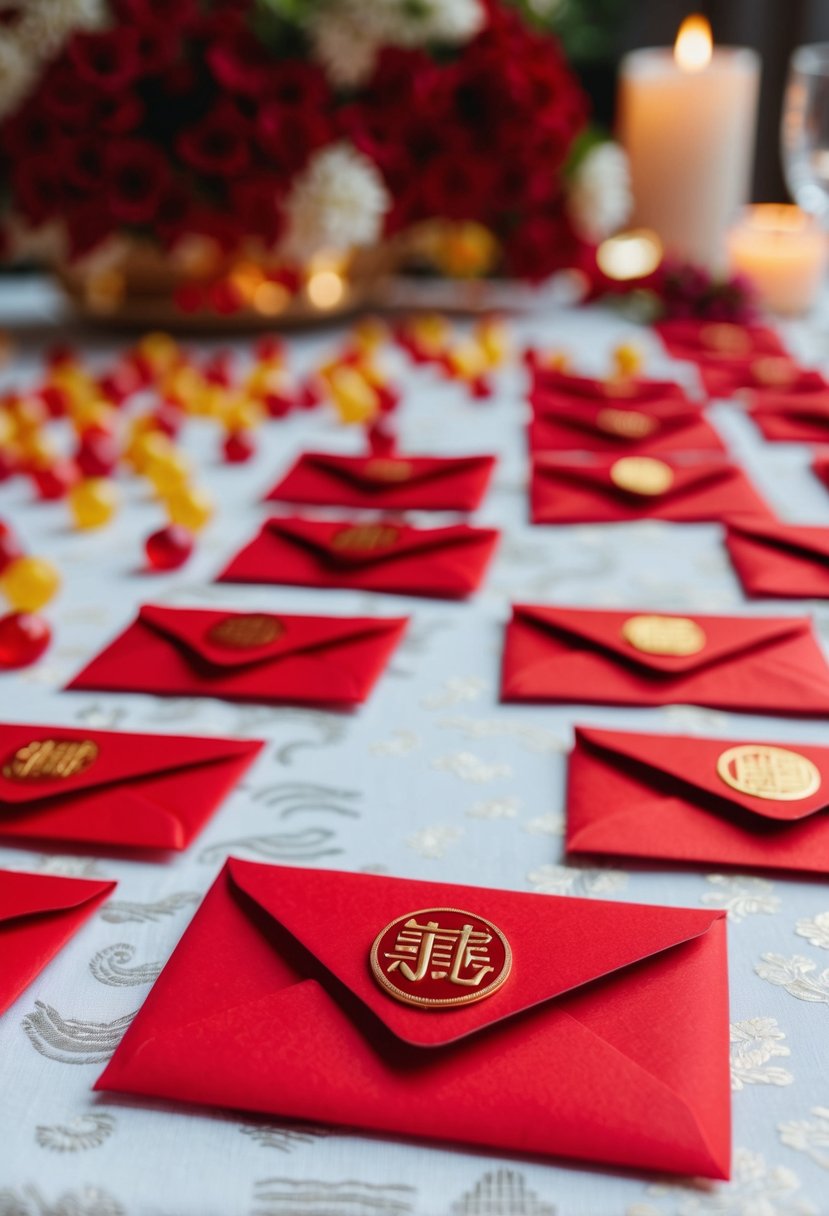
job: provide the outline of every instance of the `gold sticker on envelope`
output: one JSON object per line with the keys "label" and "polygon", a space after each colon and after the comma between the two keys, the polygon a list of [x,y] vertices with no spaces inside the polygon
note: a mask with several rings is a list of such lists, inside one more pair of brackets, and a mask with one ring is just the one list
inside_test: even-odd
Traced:
{"label": "gold sticker on envelope", "polygon": [[619,409],[608,407],[600,410],[596,418],[596,426],[601,431],[619,438],[635,440],[649,437],[659,426],[658,420],[642,412],[630,409]]}
{"label": "gold sticker on envelope", "polygon": [[717,762],[717,774],[728,786],[744,794],[772,801],[794,801],[806,798],[818,791],[821,784],[821,772],[810,759],[794,751],[764,744],[747,744],[731,747],[722,753]]}
{"label": "gold sticker on envelope", "polygon": [[270,644],[280,638],[285,631],[285,626],[278,618],[264,614],[241,614],[227,617],[214,623],[209,629],[207,635],[208,640],[215,645],[235,649],[251,649]]}
{"label": "gold sticker on envelope", "polygon": [[371,552],[393,547],[397,543],[400,534],[398,529],[392,526],[381,524],[363,524],[346,527],[335,533],[331,541],[331,548],[344,552]]}
{"label": "gold sticker on envelope", "polygon": [[618,459],[610,468],[609,476],[614,485],[625,491],[644,496],[660,496],[672,486],[674,479],[674,470],[663,461],[648,457],[637,457],[631,456]]}
{"label": "gold sticker on envelope", "polygon": [[698,653],[706,646],[706,636],[704,630],[690,618],[653,615],[636,615],[625,621],[621,631],[623,639],[636,649],[647,654],[670,656],[686,656]]}
{"label": "gold sticker on envelope", "polygon": [[7,779],[22,782],[64,780],[83,773],[94,763],[99,754],[99,747],[94,741],[82,739],[44,739],[34,740],[19,748],[3,766],[2,775]]}
{"label": "gold sticker on envelope", "polygon": [[414,469],[411,462],[403,460],[376,458],[368,461],[363,468],[363,475],[373,480],[384,483],[391,483],[407,481],[411,476]]}
{"label": "gold sticker on envelope", "polygon": [[751,371],[756,381],[765,386],[781,388],[788,386],[795,380],[796,373],[792,360],[785,356],[766,356],[755,360],[751,363]]}
{"label": "gold sticker on envelope", "polygon": [[448,1008],[479,1001],[495,993],[509,977],[512,958],[510,946],[504,934],[490,921],[476,914],[452,908],[429,908],[397,917],[379,933],[371,948],[370,961],[374,978],[387,994],[402,1003],[431,1008]]}
{"label": "gold sticker on envelope", "polygon": [[736,324],[723,322],[710,324],[702,327],[698,334],[701,344],[711,350],[719,353],[732,355],[747,354],[751,349],[751,338],[743,328]]}

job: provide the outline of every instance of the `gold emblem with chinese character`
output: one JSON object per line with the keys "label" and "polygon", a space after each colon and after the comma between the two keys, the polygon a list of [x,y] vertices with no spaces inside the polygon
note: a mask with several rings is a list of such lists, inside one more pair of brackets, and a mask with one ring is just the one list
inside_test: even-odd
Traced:
{"label": "gold emblem with chinese character", "polygon": [[346,527],[336,533],[331,540],[331,547],[337,551],[346,552],[370,552],[393,547],[397,543],[400,534],[398,529],[392,526],[381,524],[362,524]]}
{"label": "gold emblem with chinese character", "polygon": [[655,458],[628,456],[615,461],[609,472],[610,479],[619,489],[642,496],[653,497],[660,496],[670,489],[674,481],[674,471],[669,465]]}
{"label": "gold emblem with chinese character", "polygon": [[670,656],[688,656],[701,652],[706,644],[706,633],[697,623],[689,618],[652,615],[636,615],[625,621],[621,631],[623,639],[636,649],[647,654]]}
{"label": "gold emblem with chinese character", "polygon": [[403,482],[409,479],[413,472],[413,466],[410,461],[381,458],[376,458],[368,461],[363,468],[363,474],[372,480],[385,483]]}
{"label": "gold emblem with chinese character", "polygon": [[765,356],[752,361],[751,370],[756,381],[764,386],[783,388],[793,383],[796,374],[792,360],[785,356]]}
{"label": "gold emblem with chinese character", "polygon": [[476,914],[452,908],[429,908],[398,917],[379,933],[372,946],[370,956],[371,968],[375,979],[385,992],[402,1003],[430,1008],[444,1008],[473,1003],[491,995],[501,987],[509,976],[511,965],[511,950],[506,938],[494,924]]}
{"label": "gold emblem with chinese character", "polygon": [[82,739],[46,739],[34,740],[19,748],[3,766],[2,773],[5,778],[19,782],[59,780],[64,780],[83,773],[94,763],[99,754],[99,747],[94,741]]}
{"label": "gold emblem with chinese character", "polygon": [[658,427],[658,421],[653,417],[636,410],[607,407],[600,410],[596,418],[596,426],[600,431],[620,438],[635,440],[649,437]]}
{"label": "gold emblem with chinese character", "polygon": [[710,350],[725,354],[737,355],[750,353],[751,347],[751,338],[745,330],[738,325],[726,322],[709,324],[701,328],[699,335],[701,343]]}
{"label": "gold emblem with chinese character", "polygon": [[817,792],[821,785],[821,772],[810,759],[794,751],[764,744],[748,744],[731,747],[722,753],[717,762],[717,772],[720,778],[733,789],[757,798],[775,801],[795,801],[804,799]]}
{"label": "gold emblem with chinese character", "polygon": [[285,627],[278,618],[264,614],[241,614],[227,617],[215,623],[209,628],[207,636],[210,642],[219,646],[236,649],[251,649],[270,644],[280,638],[285,631]]}

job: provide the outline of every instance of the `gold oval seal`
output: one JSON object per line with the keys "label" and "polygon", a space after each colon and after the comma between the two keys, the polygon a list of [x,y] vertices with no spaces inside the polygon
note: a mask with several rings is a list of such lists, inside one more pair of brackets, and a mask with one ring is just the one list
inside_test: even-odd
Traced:
{"label": "gold oval seal", "polygon": [[704,630],[690,618],[655,615],[636,615],[625,621],[621,631],[623,639],[642,653],[670,656],[686,656],[696,654],[703,650],[707,640]]}
{"label": "gold oval seal", "polygon": [[745,744],[729,748],[720,755],[717,762],[717,775],[730,787],[744,794],[772,801],[794,801],[804,799],[817,792],[821,785],[821,772],[810,759],[794,751],[765,744]]}
{"label": "gold oval seal", "polygon": [[398,529],[389,525],[379,524],[361,524],[346,527],[334,534],[330,543],[333,549],[344,552],[369,552],[393,547],[397,543],[400,534]]}
{"label": "gold oval seal", "polygon": [[670,488],[674,481],[674,471],[669,465],[660,460],[649,457],[628,456],[618,460],[611,466],[609,474],[611,481],[619,488],[628,492],[643,496],[660,496]]}
{"label": "gold oval seal", "polygon": [[369,952],[373,977],[385,992],[401,1003],[430,1008],[448,1008],[477,1002],[495,993],[509,977],[512,960],[511,949],[505,936],[492,922],[476,914],[453,908],[428,908],[397,917],[377,935]]}
{"label": "gold oval seal", "polygon": [[210,642],[218,646],[236,649],[244,649],[261,647],[275,641],[283,635],[285,627],[278,618],[264,614],[253,613],[229,616],[216,622],[208,629],[207,637]]}
{"label": "gold oval seal", "polygon": [[720,353],[733,355],[746,354],[751,350],[752,343],[750,337],[741,326],[728,322],[716,322],[702,327],[699,332],[699,337],[701,344],[709,349]]}
{"label": "gold oval seal", "polygon": [[658,427],[658,422],[655,418],[639,411],[631,409],[619,409],[608,407],[600,410],[596,418],[596,426],[600,431],[620,438],[636,440],[650,436]]}
{"label": "gold oval seal", "polygon": [[751,363],[751,372],[758,383],[771,387],[783,388],[793,383],[796,376],[795,369],[791,359],[785,356],[770,356],[760,357]]}
{"label": "gold oval seal", "polygon": [[46,739],[34,740],[19,748],[3,766],[2,773],[5,778],[18,782],[64,780],[83,773],[96,761],[100,749],[94,741],[83,739]]}
{"label": "gold oval seal", "polygon": [[411,461],[381,458],[376,458],[368,461],[363,467],[363,474],[372,480],[385,483],[403,482],[411,477],[413,470]]}

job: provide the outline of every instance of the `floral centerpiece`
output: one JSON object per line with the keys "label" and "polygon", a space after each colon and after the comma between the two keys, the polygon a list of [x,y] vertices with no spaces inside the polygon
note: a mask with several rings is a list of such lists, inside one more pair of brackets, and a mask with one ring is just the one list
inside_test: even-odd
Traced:
{"label": "floral centerpiece", "polygon": [[[259,301],[262,311],[276,313],[307,286],[309,274],[341,274],[358,251],[430,254],[440,268],[459,273],[497,272],[534,279],[582,262],[594,242],[623,219],[627,203],[624,160],[615,145],[592,146],[585,136],[589,106],[556,41],[507,0],[112,0],[0,0],[0,159],[8,190],[4,236],[8,252],[45,255],[84,283],[87,303],[100,311],[119,306],[125,291],[161,278],[181,309],[232,312]],[[327,298],[335,304],[336,286],[329,278]]]}

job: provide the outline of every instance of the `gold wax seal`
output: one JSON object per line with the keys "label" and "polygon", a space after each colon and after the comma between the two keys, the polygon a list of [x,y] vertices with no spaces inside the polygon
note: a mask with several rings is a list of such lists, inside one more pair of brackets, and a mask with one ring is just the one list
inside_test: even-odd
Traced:
{"label": "gold wax seal", "polygon": [[372,480],[385,483],[404,482],[412,476],[413,467],[410,461],[380,458],[376,458],[368,461],[363,468],[363,474]]}
{"label": "gold wax seal", "polygon": [[343,528],[334,535],[330,543],[333,549],[344,552],[369,552],[393,547],[397,543],[399,536],[399,530],[392,526],[381,524],[361,524]]}
{"label": "gold wax seal", "polygon": [[373,976],[386,993],[402,1003],[430,1008],[444,1008],[473,1003],[491,995],[501,987],[509,976],[512,958],[510,946],[504,934],[491,922],[475,914],[452,908],[431,908],[410,913],[396,918],[379,933],[371,948],[370,961]]}
{"label": "gold wax seal", "polygon": [[662,461],[654,458],[629,456],[616,460],[610,469],[609,476],[614,485],[625,491],[648,497],[657,497],[666,492],[674,483],[674,471],[669,465]]}
{"label": "gold wax seal", "polygon": [[18,749],[3,766],[2,773],[5,778],[19,782],[57,780],[64,780],[83,773],[94,763],[99,754],[99,747],[94,741],[81,739],[46,739],[32,741]]}
{"label": "gold wax seal", "polygon": [[608,377],[603,383],[603,386],[606,396],[619,398],[631,396],[634,393],[636,386],[635,382],[629,377],[625,376]]}
{"label": "gold wax seal", "polygon": [[658,420],[642,412],[630,409],[619,409],[608,407],[600,410],[596,418],[596,425],[598,429],[607,434],[626,439],[640,439],[650,436],[658,427]]}
{"label": "gold wax seal", "polygon": [[702,327],[699,334],[701,343],[710,350],[725,354],[731,354],[735,355],[748,353],[751,348],[751,340],[746,331],[736,324],[724,322],[710,324]]}
{"label": "gold wax seal", "polygon": [[229,616],[216,622],[208,630],[207,637],[210,642],[218,646],[236,649],[244,649],[261,647],[277,640],[285,631],[285,627],[278,618],[264,614],[244,614]]}
{"label": "gold wax seal", "polygon": [[795,371],[791,360],[785,356],[764,356],[753,361],[751,365],[751,372],[758,383],[771,387],[783,388],[791,384],[795,378]]}
{"label": "gold wax seal", "polygon": [[636,615],[625,621],[621,631],[623,639],[636,649],[647,654],[670,656],[686,656],[698,653],[706,646],[706,636],[704,630],[694,621],[689,618],[654,615]]}
{"label": "gold wax seal", "polygon": [[717,762],[717,774],[728,786],[744,794],[773,801],[796,801],[809,797],[821,787],[821,774],[816,765],[806,757],[794,751],[764,744],[747,744],[731,747],[722,753]]}

